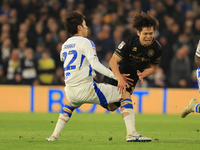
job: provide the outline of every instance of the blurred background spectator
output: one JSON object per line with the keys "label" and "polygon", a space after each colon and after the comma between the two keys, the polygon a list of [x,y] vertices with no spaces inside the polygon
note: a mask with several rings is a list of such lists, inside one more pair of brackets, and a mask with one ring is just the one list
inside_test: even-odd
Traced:
{"label": "blurred background spectator", "polygon": [[[158,40],[162,46],[163,50],[162,57],[159,66],[153,75],[145,79],[144,83],[139,82],[137,86],[146,87],[163,87],[186,88],[197,88],[195,73],[196,66],[194,62],[195,51],[200,37],[200,0],[108,0],[2,0],[0,3],[0,84],[21,84],[36,85],[40,84],[45,85],[64,85],[64,81],[62,65],[59,58],[62,44],[70,37],[66,32],[63,23],[68,12],[75,10],[81,12],[85,15],[89,33],[87,37],[95,42],[99,60],[107,67],[109,67],[109,60],[116,48],[123,39],[131,35],[136,33],[135,29],[132,27],[134,15],[142,11],[146,12],[149,11],[152,15],[158,19],[160,26],[156,32],[154,38]],[[96,81],[101,82],[103,76],[97,73]]]}
{"label": "blurred background spectator", "polygon": [[53,82],[54,75],[55,71],[56,67],[55,69],[55,64],[54,60],[50,57],[50,53],[48,49],[47,49],[43,51],[42,54],[42,58],[38,60],[38,64],[37,68],[38,70],[38,74],[39,80],[42,85],[51,85]]}
{"label": "blurred background spectator", "polygon": [[[11,52],[9,59],[4,63],[4,73],[7,80],[6,83],[9,84],[16,84],[16,80],[14,79],[17,79],[17,82],[22,80],[20,78],[19,76],[18,78],[17,72],[20,71],[21,67],[20,69],[20,62],[19,53],[17,49],[13,49]],[[14,77],[17,76],[16,78]]]}
{"label": "blurred background spectator", "polygon": [[20,70],[16,72],[18,72],[18,74],[21,74],[22,82],[22,84],[28,85],[32,85],[35,79],[36,81],[37,77],[37,62],[34,58],[33,49],[31,48],[26,48],[24,53],[24,57],[21,59],[20,64]]}
{"label": "blurred background spectator", "polygon": [[175,57],[174,55],[171,61],[171,64],[170,69],[171,67],[170,79],[170,83],[171,87],[181,88],[185,88],[190,87],[191,71],[191,63],[189,57],[188,58],[189,49],[187,45],[183,45],[183,46],[179,48],[176,52]]}

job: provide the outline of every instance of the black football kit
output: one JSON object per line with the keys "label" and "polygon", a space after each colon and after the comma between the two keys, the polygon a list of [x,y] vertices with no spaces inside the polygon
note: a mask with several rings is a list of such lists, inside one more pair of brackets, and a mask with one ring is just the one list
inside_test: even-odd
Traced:
{"label": "black football kit", "polygon": [[[161,58],[161,56],[162,50],[161,52],[162,47],[161,46],[157,40],[153,39],[150,45],[145,47],[141,45],[140,41],[139,40],[139,36],[137,35],[131,35],[119,44],[118,48],[114,51],[115,55],[116,55],[122,59],[119,63],[119,70],[121,74],[130,74],[129,78],[133,79],[135,81],[131,82],[134,84],[129,88],[127,90],[131,95],[137,82],[139,78],[138,79],[137,70],[138,70],[141,72],[143,72],[146,67],[147,67],[149,63],[153,65],[157,65],[159,62]],[[105,76],[103,80],[104,83],[108,83],[117,86],[118,84],[119,83],[115,80]]]}

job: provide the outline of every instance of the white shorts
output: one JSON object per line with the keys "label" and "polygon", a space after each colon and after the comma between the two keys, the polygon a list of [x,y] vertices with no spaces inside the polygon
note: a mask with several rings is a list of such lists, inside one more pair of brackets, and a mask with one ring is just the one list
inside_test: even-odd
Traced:
{"label": "white shorts", "polygon": [[101,83],[100,84],[96,83],[88,82],[90,83],[85,83],[75,87],[65,86],[65,93],[68,100],[73,107],[77,108],[81,106],[82,104],[87,103],[96,104],[105,105],[110,103],[119,102],[120,99],[122,95],[121,93],[120,95],[118,90],[117,92],[117,87],[112,85]]}

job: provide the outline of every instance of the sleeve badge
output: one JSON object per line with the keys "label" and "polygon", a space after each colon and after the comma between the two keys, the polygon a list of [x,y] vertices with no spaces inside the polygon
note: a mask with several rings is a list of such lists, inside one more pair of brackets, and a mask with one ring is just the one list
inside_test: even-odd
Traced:
{"label": "sleeve badge", "polygon": [[122,49],[125,44],[125,42],[123,41],[119,44],[118,49]]}

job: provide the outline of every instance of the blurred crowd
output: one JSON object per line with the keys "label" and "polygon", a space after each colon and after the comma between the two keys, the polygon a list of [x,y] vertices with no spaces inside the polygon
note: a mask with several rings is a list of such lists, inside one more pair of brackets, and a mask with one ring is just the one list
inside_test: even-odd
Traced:
{"label": "blurred crowd", "polygon": [[[151,15],[157,18],[160,25],[159,29],[155,33],[155,38],[161,43],[163,50],[162,57],[159,66],[153,75],[146,78],[143,83],[138,82],[137,86],[142,87],[163,87],[186,88],[197,88],[196,75],[195,71],[197,67],[194,62],[194,57],[197,45],[200,38],[200,0],[1,0],[0,5],[0,84],[51,85],[64,85],[64,79],[62,66],[62,62],[60,62],[59,55],[62,45],[69,36],[66,32],[63,23],[68,12],[75,10],[81,12],[86,16],[86,20],[89,31],[88,38],[94,41],[99,59],[106,67],[109,67],[109,61],[118,44],[125,38],[132,34],[136,33],[132,26],[134,15],[142,11],[145,12],[149,11]],[[101,83],[103,76],[97,73],[96,80]]]}

